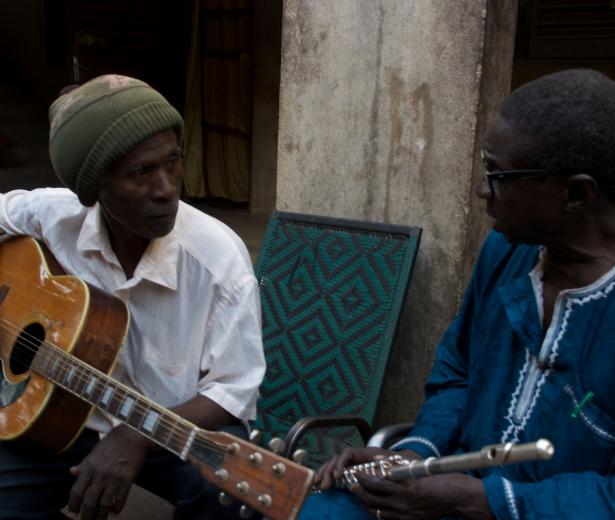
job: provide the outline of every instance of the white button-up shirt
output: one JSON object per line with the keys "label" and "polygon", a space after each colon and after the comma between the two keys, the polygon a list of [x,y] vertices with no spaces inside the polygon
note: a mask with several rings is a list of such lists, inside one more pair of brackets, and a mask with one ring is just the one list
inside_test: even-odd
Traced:
{"label": "white button-up shirt", "polygon": [[[135,389],[162,406],[171,407],[184,402],[199,394],[206,396],[243,421],[255,419],[258,389],[265,371],[261,332],[258,290],[249,255],[242,241],[224,224],[184,203],[180,204],[174,229],[167,236],[151,241],[131,279],[127,278],[111,246],[99,205],[84,208],[73,193],[66,189],[45,188],[29,192],[21,190],[0,194],[0,227],[5,233],[30,235],[44,243],[66,271],[122,299],[130,309],[131,321],[127,337],[112,376]],[[98,411],[89,420],[87,426],[101,432],[108,431],[112,425],[111,418]]]}

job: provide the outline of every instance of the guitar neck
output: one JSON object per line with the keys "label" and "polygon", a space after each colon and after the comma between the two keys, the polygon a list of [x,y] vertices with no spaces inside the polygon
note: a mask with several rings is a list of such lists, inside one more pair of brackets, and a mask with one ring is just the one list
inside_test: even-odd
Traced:
{"label": "guitar neck", "polygon": [[297,515],[301,504],[309,490],[313,475],[312,471],[252,444],[223,432],[217,432],[200,429],[176,414],[158,405],[140,394],[51,344],[43,341],[30,364],[33,370],[62,388],[111,415],[159,445],[196,465],[205,478],[272,520],[293,520]]}
{"label": "guitar neck", "polygon": [[197,427],[174,413],[158,405],[132,389],[116,381],[112,378],[48,343],[43,341],[32,363],[32,369],[59,386],[107,413],[121,422],[131,427],[147,438],[186,460],[196,436],[200,431]]}

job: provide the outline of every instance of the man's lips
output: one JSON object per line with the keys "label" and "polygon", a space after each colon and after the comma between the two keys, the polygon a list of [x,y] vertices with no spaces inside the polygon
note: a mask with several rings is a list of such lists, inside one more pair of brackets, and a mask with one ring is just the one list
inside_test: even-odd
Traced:
{"label": "man's lips", "polygon": [[163,211],[156,212],[150,213],[146,218],[159,219],[175,218],[175,217],[177,213],[177,208],[173,208]]}
{"label": "man's lips", "polygon": [[493,212],[493,209],[490,204],[487,204],[485,210],[487,215],[492,218],[494,219],[496,218]]}

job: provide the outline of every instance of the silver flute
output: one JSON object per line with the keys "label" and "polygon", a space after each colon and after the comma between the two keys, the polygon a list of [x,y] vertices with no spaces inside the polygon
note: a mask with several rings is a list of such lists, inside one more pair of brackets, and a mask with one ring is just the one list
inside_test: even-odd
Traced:
{"label": "silver flute", "polygon": [[417,478],[444,473],[470,471],[492,466],[498,466],[537,460],[548,460],[554,455],[554,447],[548,439],[540,439],[536,441],[517,445],[510,443],[487,445],[478,451],[436,458],[432,457],[422,460],[411,460],[397,454],[367,463],[351,466],[345,469],[342,479],[337,483],[339,487],[346,487],[358,482],[357,474],[365,474],[396,481],[411,478]]}

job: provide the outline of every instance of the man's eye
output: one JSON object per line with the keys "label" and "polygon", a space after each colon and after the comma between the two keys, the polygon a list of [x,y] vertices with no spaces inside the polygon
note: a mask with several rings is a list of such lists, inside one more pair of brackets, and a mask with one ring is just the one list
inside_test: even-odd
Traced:
{"label": "man's eye", "polygon": [[142,176],[147,173],[147,169],[143,166],[134,166],[129,169],[127,173],[129,177],[138,177]]}
{"label": "man's eye", "polygon": [[180,154],[174,154],[167,159],[166,164],[167,168],[173,168],[177,166],[181,161],[182,159],[182,155]]}
{"label": "man's eye", "polygon": [[497,169],[493,162],[485,158],[483,158],[483,166],[486,172],[490,173],[494,173]]}

